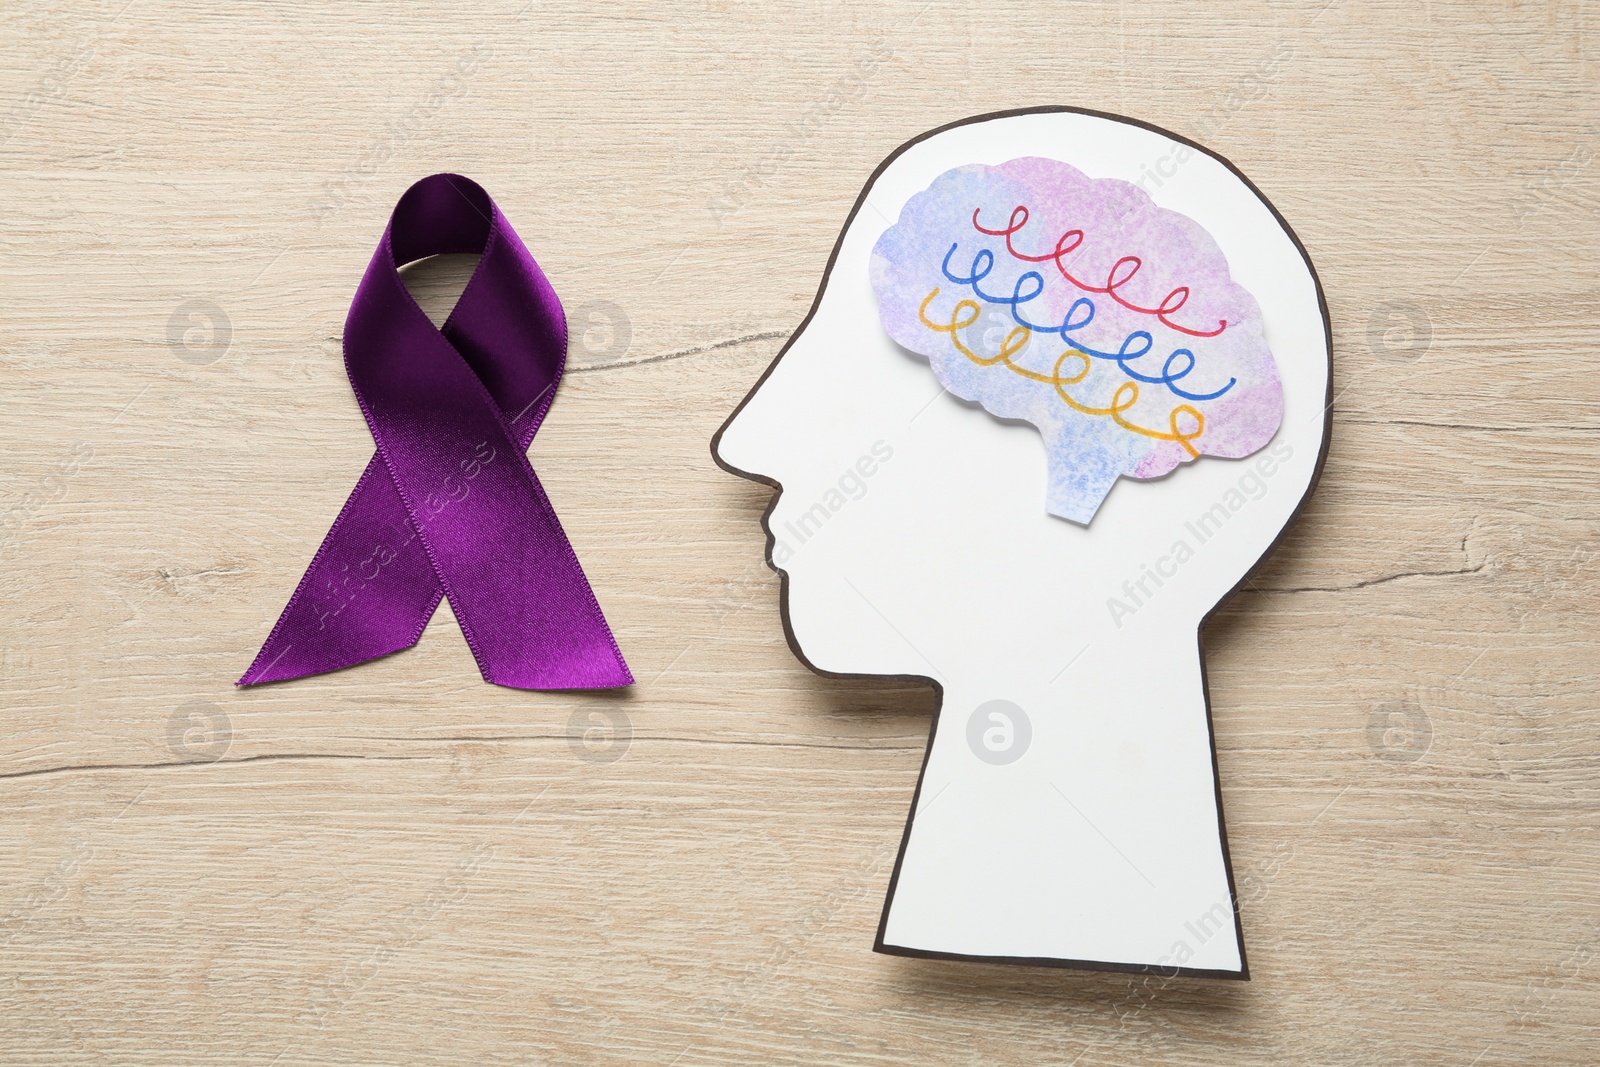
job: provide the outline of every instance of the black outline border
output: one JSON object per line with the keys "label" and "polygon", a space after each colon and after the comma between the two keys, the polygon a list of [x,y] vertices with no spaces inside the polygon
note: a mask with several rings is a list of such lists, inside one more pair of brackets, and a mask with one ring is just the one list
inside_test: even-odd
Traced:
{"label": "black outline border", "polygon": [[[850,210],[825,267],[813,304],[777,355],[710,440],[713,462],[730,474],[772,487],[776,492],[760,520],[767,537],[766,562],[780,577],[780,614],[787,643],[798,660],[811,671],[823,677],[895,684],[916,683],[930,685],[937,695],[927,745],[885,899],[873,947],[876,953],[905,957],[1112,972],[1157,974],[1167,977],[1204,977],[1249,981],[1249,974],[1239,905],[1225,823],[1203,634],[1206,623],[1258,570],[1298,522],[1321,478],[1331,442],[1333,391],[1333,342],[1331,320],[1321,280],[1301,239],[1267,196],[1230,160],[1185,137],[1148,122],[1106,112],[1060,104],[990,112],[951,122],[920,134],[895,148],[868,177]],[[1323,325],[1328,358],[1324,430],[1315,466],[1306,489],[1276,537],[1236,583],[1201,618],[1196,634],[1211,756],[1219,835],[1242,963],[1238,971],[1039,957],[987,956],[905,948],[884,944],[884,933],[945,699],[941,683],[925,676],[838,673],[820,669],[806,658],[793,632],[789,612],[789,575],[771,560],[776,540],[768,521],[784,490],[778,481],[735,468],[720,457],[719,446],[724,432],[756,395],[818,311],[843,242],[870,189],[891,164],[913,146],[953,129],[1003,118],[1060,113],[1083,115],[1133,125],[1190,147],[1220,162],[1264,204],[1299,252],[1313,281]]]}

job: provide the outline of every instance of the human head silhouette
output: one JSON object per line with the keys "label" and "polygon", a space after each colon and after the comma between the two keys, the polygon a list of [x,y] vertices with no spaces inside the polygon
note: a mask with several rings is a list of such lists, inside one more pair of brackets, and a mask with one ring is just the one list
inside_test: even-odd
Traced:
{"label": "human head silhouette", "polygon": [[[784,576],[782,613],[793,648],[822,674],[925,677],[941,689],[941,702],[878,932],[877,948],[892,953],[1240,977],[1247,974],[1225,845],[1198,631],[1201,622],[1272,549],[1313,488],[1326,447],[1331,345],[1320,287],[1304,250],[1277,212],[1234,167],[1197,146],[1140,123],[1066,108],[985,116],[936,130],[898,149],[868,180],[838,240],[811,314],[712,442],[720,465],[781,490],[766,518],[770,560]],[[1202,457],[1164,476],[1122,477],[1085,516],[1054,505],[1070,456],[1015,412],[953,396],[930,371],[930,354],[897,344],[885,298],[880,240],[906,217],[911,200],[955,169],[1024,159],[1062,162],[1092,180],[1121,179],[1209,233],[1231,279],[1254,299],[1282,398],[1271,428],[1238,459]],[[970,256],[954,265],[959,277],[975,274]]]}

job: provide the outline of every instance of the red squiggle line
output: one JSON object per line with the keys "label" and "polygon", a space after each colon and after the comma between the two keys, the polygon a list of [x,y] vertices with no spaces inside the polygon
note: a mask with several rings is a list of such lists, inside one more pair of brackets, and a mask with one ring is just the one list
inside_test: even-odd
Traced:
{"label": "red squiggle line", "polygon": [[[1142,267],[1142,260],[1136,256],[1125,256],[1117,260],[1110,270],[1105,287],[1093,286],[1073,277],[1061,260],[1081,245],[1084,239],[1083,231],[1075,229],[1066,231],[1059,239],[1053,253],[1039,256],[1028,255],[1016,250],[1011,237],[1027,224],[1029,213],[1028,207],[1019,205],[1012,211],[1008,227],[1001,229],[987,229],[978,220],[981,208],[973,211],[973,226],[985,235],[1004,236],[1008,252],[1015,258],[1029,262],[1053,261],[1064,278],[1079,289],[1092,293],[1109,295],[1122,306],[1139,313],[1154,315],[1165,325],[1185,335],[1206,338],[1218,336],[1226,329],[1227,320],[1220,320],[1217,330],[1207,332],[1188,328],[1172,322],[1167,316],[1183,307],[1192,292],[1186,285],[1175,288],[1155,307],[1144,307],[1122,297],[1117,291],[1135,276]],[[1125,273],[1121,273],[1126,265],[1130,265]]]}

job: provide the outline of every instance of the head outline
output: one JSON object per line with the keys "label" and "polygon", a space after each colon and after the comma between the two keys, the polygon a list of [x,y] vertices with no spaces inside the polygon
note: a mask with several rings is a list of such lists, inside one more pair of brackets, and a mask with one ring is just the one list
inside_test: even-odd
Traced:
{"label": "head outline", "polygon": [[[937,701],[924,760],[889,886],[874,946],[876,951],[900,955],[1142,973],[1180,974],[1247,979],[1237,901],[1222,812],[1220,780],[1217,771],[1211,700],[1205,674],[1204,625],[1255,575],[1300,520],[1321,478],[1330,446],[1334,396],[1331,321],[1323,285],[1305,245],[1283,214],[1242,170],[1225,157],[1191,139],[1154,124],[1114,113],[1065,105],[1048,105],[984,113],[947,123],[904,142],[887,155],[864,182],[831,249],[812,304],[788,340],[712,437],[710,447],[714,463],[729,473],[776,490],[760,520],[766,536],[765,561],[780,577],[780,615],[787,643],[798,660],[819,676],[895,686],[915,682],[933,687]],[[958,714],[964,709],[945,709],[946,687],[930,674],[911,672],[839,671],[820,666],[807,654],[795,630],[791,610],[791,574],[773,558],[778,539],[770,523],[787,489],[775,476],[739,468],[723,456],[722,441],[818,317],[846,241],[880,178],[909,150],[952,131],[989,122],[1035,115],[1077,115],[1138,128],[1217,162],[1264,207],[1303,263],[1314,291],[1326,364],[1323,374],[1321,430],[1312,467],[1298,498],[1264,548],[1200,615],[1195,636],[1200,665],[1200,682],[1211,749],[1218,831],[1239,944],[1240,967],[1237,972],[1074,959],[991,956],[907,949],[885,944],[885,932],[921,796],[943,712]]]}

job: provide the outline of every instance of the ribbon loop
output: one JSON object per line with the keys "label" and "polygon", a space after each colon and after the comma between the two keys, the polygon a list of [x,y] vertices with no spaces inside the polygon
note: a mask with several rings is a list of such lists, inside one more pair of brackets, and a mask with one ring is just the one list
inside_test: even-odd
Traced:
{"label": "ribbon loop", "polygon": [[[347,374],[378,448],[241,685],[296,678],[345,667],[414,645],[442,597],[447,595],[486,682],[526,689],[609,688],[634,682],[526,452],[555,396],[566,360],[566,322],[559,300],[505,217],[480,185],[458,175],[439,174],[415,183],[401,198],[350,307],[343,340]],[[409,294],[398,272],[403,263],[445,252],[481,253],[480,262],[442,329],[435,328]]]}

